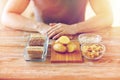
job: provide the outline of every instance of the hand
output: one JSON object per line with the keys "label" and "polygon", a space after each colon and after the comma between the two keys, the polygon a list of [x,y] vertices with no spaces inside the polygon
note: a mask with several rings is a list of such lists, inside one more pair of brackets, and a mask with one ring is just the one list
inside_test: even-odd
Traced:
{"label": "hand", "polygon": [[48,29],[47,33],[49,38],[56,39],[63,35],[75,35],[76,34],[76,30],[74,26],[73,25],[69,25],[60,23],[55,23],[57,24],[54,23],[49,25],[52,26]]}

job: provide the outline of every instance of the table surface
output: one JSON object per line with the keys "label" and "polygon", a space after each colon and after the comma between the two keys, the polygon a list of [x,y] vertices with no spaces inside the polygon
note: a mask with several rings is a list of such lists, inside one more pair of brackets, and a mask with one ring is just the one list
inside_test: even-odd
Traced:
{"label": "table surface", "polygon": [[101,59],[96,61],[91,61],[86,59],[85,58],[84,63],[50,63],[50,55],[48,55],[47,60],[46,62],[26,62],[24,59],[23,55],[25,46],[28,39],[28,37],[30,33],[28,32],[18,31],[7,29],[0,29],[0,80],[22,80],[20,79],[27,80],[67,80],[108,80],[120,80],[120,39],[120,27],[105,29],[96,33],[97,34],[101,35],[103,39],[102,43],[106,46],[106,51],[104,55]]}

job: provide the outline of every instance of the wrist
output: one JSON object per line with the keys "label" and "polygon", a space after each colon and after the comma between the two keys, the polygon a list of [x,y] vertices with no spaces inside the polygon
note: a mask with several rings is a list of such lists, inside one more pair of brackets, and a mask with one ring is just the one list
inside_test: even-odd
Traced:
{"label": "wrist", "polygon": [[77,34],[79,33],[77,24],[73,24],[72,26],[74,30],[73,29],[74,32],[72,33]]}
{"label": "wrist", "polygon": [[35,23],[34,28],[36,31],[40,32],[42,28],[41,28],[43,25],[43,23]]}
{"label": "wrist", "polygon": [[39,23],[35,23],[33,28],[37,31],[39,28],[40,30],[40,24]]}
{"label": "wrist", "polygon": [[85,25],[81,22],[81,23],[74,24],[75,29],[76,33],[77,34],[84,33],[86,29],[84,29]]}
{"label": "wrist", "polygon": [[42,34],[45,34],[47,30],[49,27],[47,24],[40,22],[42,23],[36,23],[35,27],[34,27],[36,31]]}

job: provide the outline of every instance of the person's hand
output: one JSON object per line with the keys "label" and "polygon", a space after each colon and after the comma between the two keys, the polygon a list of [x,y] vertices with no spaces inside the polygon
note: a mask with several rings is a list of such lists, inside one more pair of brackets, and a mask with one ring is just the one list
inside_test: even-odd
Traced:
{"label": "person's hand", "polygon": [[76,30],[73,25],[69,25],[60,23],[54,23],[49,25],[52,26],[48,29],[47,33],[49,38],[56,39],[63,35],[75,35],[76,34]]}

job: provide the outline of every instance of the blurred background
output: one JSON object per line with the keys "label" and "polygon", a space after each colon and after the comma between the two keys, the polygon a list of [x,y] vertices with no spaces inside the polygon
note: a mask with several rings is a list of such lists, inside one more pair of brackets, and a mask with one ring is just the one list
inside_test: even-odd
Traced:
{"label": "blurred background", "polygon": [[[110,2],[113,13],[114,20],[112,26],[115,27],[120,27],[120,0],[109,0]],[[91,8],[89,2],[86,10],[86,19],[87,19],[93,16],[94,15],[95,15]]]}
{"label": "blurred background", "polygon": [[[113,10],[114,21],[112,25],[114,27],[120,27],[120,0],[109,0],[111,4],[112,12]],[[34,19],[33,6],[32,2],[31,2],[26,10],[22,15],[23,15],[29,18]],[[86,20],[95,15],[91,8],[89,3],[88,3],[86,11],[86,17],[85,18]],[[0,17],[1,19],[1,15],[5,5],[8,0],[0,0]],[[2,25],[0,22],[0,27]]]}

